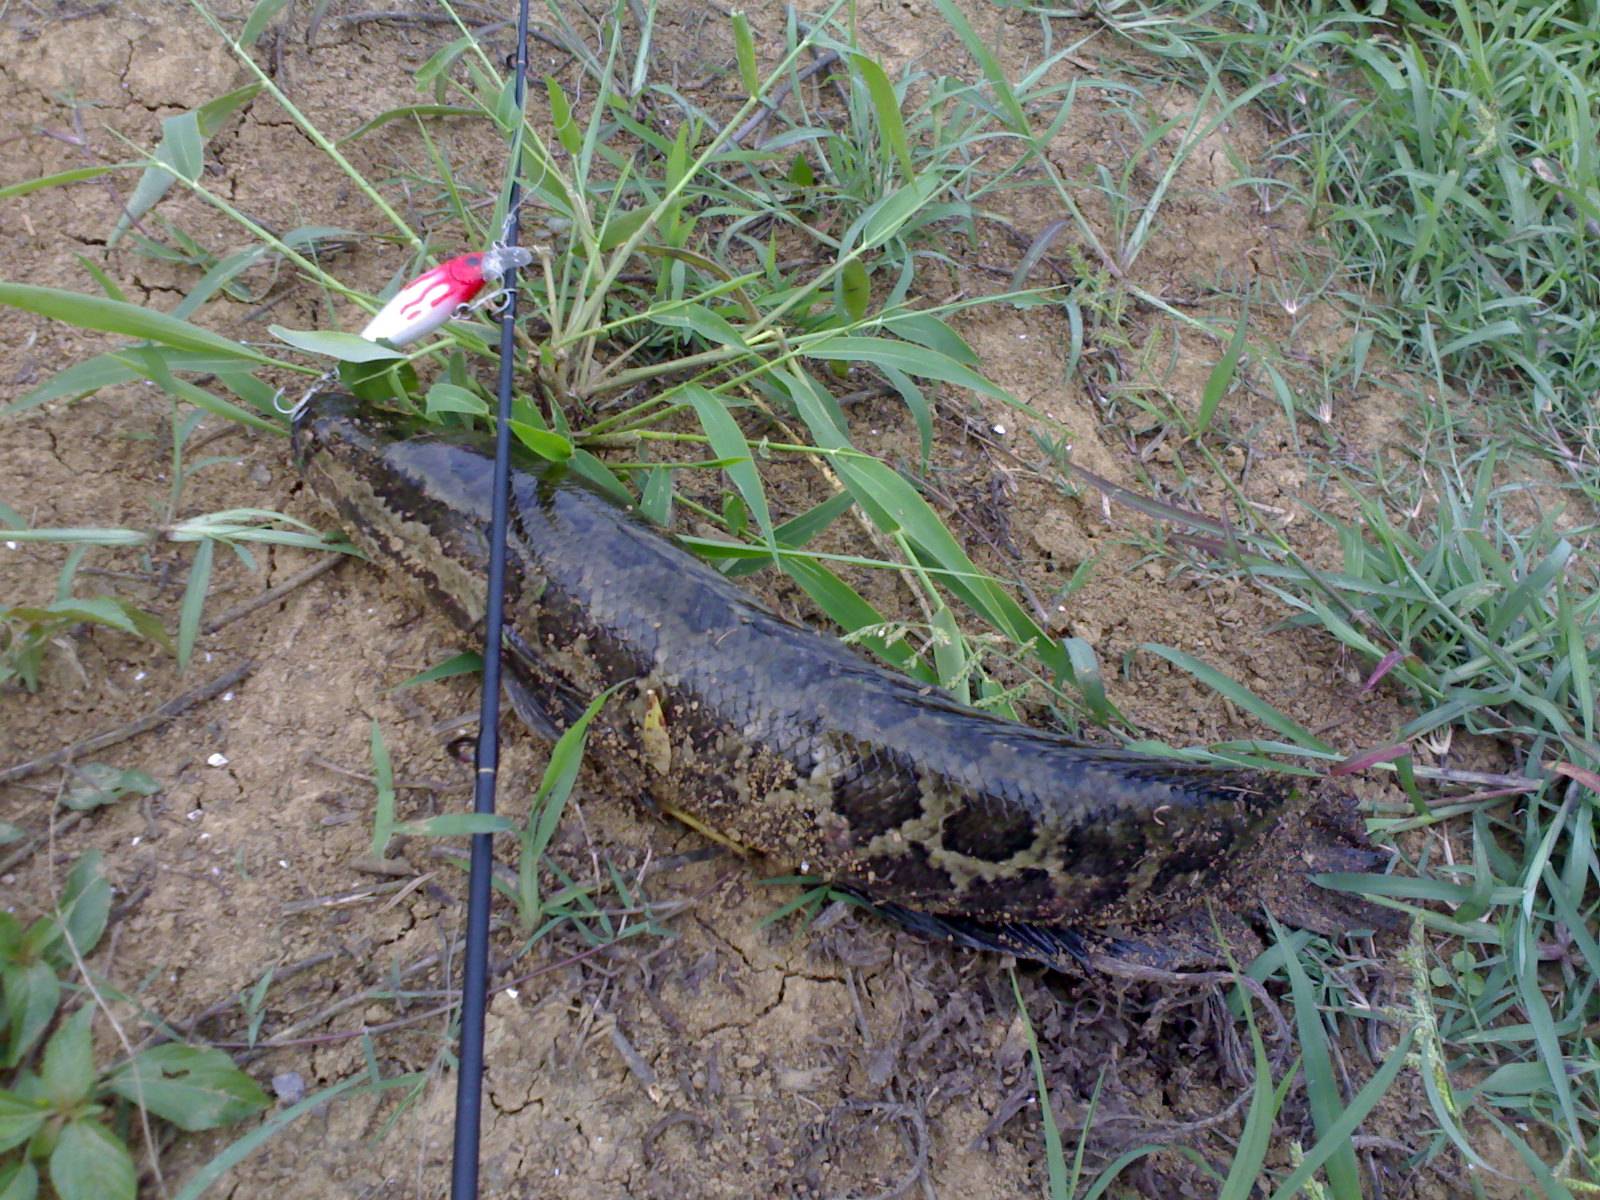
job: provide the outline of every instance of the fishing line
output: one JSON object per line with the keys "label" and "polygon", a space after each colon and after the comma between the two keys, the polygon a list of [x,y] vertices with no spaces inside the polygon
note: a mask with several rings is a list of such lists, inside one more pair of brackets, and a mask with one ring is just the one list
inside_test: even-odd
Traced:
{"label": "fishing line", "polygon": [[[515,331],[518,304],[517,267],[527,256],[516,249],[522,193],[519,169],[528,56],[529,0],[519,0],[513,105],[517,123],[511,146],[510,187],[502,235],[494,250],[503,252],[505,306],[500,315],[498,409],[483,657],[482,688],[476,760],[474,813],[494,813],[499,751],[498,736],[509,482],[510,423],[515,364]],[[485,1019],[487,1003],[488,947],[493,862],[491,833],[479,833],[471,839],[468,911],[463,977],[451,1194],[452,1200],[476,1200],[478,1193]]]}

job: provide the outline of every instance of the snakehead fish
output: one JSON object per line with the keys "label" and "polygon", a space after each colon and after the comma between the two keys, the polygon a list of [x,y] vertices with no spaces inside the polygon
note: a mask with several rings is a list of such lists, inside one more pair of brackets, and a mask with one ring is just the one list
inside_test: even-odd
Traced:
{"label": "snakehead fish", "polygon": [[[1338,927],[1337,902],[1308,904],[1307,870],[1361,869],[1372,861],[1346,811],[1268,774],[1185,764],[1080,743],[967,707],[928,685],[868,661],[838,640],[780,618],[722,575],[559,467],[519,467],[513,471],[506,601],[508,667],[537,704],[544,733],[553,736],[605,688],[621,685],[591,728],[587,761],[621,794],[649,799],[707,833],[861,894],[915,929],[1056,962],[1083,950],[1077,929],[1159,945],[1164,931],[1214,929],[1211,902],[1240,911],[1265,899],[1303,925]],[[493,450],[485,443],[420,432],[335,393],[315,396],[294,422],[294,454],[307,480],[370,556],[404,569],[462,630],[482,632]]]}

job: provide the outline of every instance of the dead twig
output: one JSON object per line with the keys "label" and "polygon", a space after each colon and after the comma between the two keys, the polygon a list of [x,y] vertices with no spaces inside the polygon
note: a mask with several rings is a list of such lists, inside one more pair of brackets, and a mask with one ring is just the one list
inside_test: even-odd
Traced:
{"label": "dead twig", "polygon": [[116,728],[99,733],[56,751],[0,771],[0,785],[11,783],[111,746],[157,728],[179,716],[190,708],[214,698],[239,683],[255,669],[254,660],[248,660],[206,684],[181,694],[152,712]]}
{"label": "dead twig", "polygon": [[277,601],[302,586],[333,570],[350,557],[344,554],[332,554],[262,593],[229,609],[205,624],[204,631],[207,635],[214,633],[235,621]]}
{"label": "dead twig", "polygon": [[801,82],[839,62],[840,58],[837,52],[829,51],[799,71],[793,79],[787,80],[774,92],[769,100],[763,100],[761,109],[734,132],[725,143],[729,147],[738,147],[744,139],[752,135],[777,113],[797,82]]}
{"label": "dead twig", "polygon": [[1258,981],[1245,975],[1228,971],[1176,972],[1128,961],[1104,954],[1091,954],[1087,962],[1091,969],[1111,975],[1136,981],[1197,988],[1234,984],[1249,992],[1262,1006],[1272,1021],[1275,1039],[1281,1045],[1291,1044],[1290,1029],[1281,1009],[1264,986]]}

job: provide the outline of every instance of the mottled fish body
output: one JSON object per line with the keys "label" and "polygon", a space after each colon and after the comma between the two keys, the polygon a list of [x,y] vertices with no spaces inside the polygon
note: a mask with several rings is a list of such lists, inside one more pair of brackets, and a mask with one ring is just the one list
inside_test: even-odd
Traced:
{"label": "mottled fish body", "polygon": [[[620,686],[591,731],[589,760],[613,788],[654,802],[718,837],[892,906],[935,918],[933,932],[1014,950],[1011,939],[983,933],[1016,926],[1146,931],[1199,912],[1266,874],[1305,873],[1309,861],[1282,862],[1280,826],[1300,823],[1308,797],[1279,776],[1243,770],[1217,769],[1090,746],[961,705],[925,683],[875,664],[838,640],[780,618],[719,573],[565,471],[522,467],[513,470],[506,606],[510,664],[556,731],[604,688]],[[486,444],[407,430],[341,396],[323,394],[295,421],[294,450],[306,477],[371,557],[402,567],[467,632],[482,632],[492,452]],[[1360,838],[1346,828],[1333,841],[1352,847]]]}

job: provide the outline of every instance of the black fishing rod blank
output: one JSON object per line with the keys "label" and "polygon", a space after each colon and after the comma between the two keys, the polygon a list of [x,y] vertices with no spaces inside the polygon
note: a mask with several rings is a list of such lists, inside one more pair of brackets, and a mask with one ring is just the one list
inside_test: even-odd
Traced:
{"label": "black fishing rod blank", "polygon": [[[527,69],[529,0],[520,0],[514,70],[514,98],[518,124],[512,139],[508,206],[500,245],[508,258],[502,280],[506,302],[500,318],[498,413],[483,654],[482,691],[476,757],[474,813],[494,813],[499,754],[498,737],[505,566],[509,497],[510,418],[515,370],[515,327],[517,315],[517,242],[522,187],[518,171]],[[476,1200],[478,1193],[485,1018],[487,1005],[488,953],[493,857],[491,833],[472,836],[469,881],[468,917],[464,959],[457,1094],[452,1167],[451,1200]]]}

